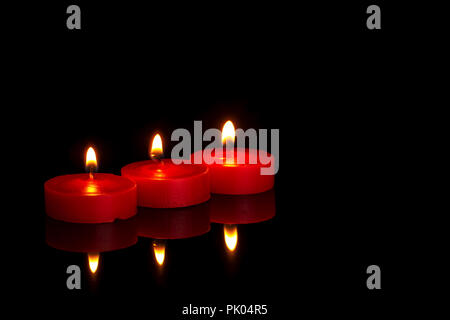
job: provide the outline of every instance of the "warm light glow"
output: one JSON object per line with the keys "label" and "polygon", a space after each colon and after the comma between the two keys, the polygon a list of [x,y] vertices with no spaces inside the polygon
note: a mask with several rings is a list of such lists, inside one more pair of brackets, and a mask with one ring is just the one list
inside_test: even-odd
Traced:
{"label": "warm light glow", "polygon": [[236,248],[238,239],[237,226],[235,225],[224,225],[224,237],[226,245],[229,251],[233,252]]}
{"label": "warm light glow", "polygon": [[99,253],[88,253],[89,266],[91,271],[93,274],[96,273],[98,267],[99,261]]}
{"label": "warm light glow", "polygon": [[222,142],[224,143],[228,141],[229,140],[233,142],[235,141],[235,129],[233,124],[231,121],[227,121],[224,125],[222,131]]}
{"label": "warm light glow", "polygon": [[165,257],[165,244],[164,242],[160,242],[155,240],[153,243],[153,249],[156,261],[161,266],[163,265]]}
{"label": "warm light glow", "polygon": [[89,147],[86,154],[86,167],[89,169],[96,169],[97,165],[96,153],[92,147]]}
{"label": "warm light glow", "polygon": [[[99,190],[98,184],[95,183],[95,180],[89,180],[86,186],[85,185],[84,191],[88,194],[96,194],[100,191]],[[92,179],[92,175],[90,173],[91,177]]]}
{"label": "warm light glow", "polygon": [[162,142],[161,136],[158,134],[157,133],[154,137],[151,146],[150,155],[151,159],[160,157],[163,153]]}

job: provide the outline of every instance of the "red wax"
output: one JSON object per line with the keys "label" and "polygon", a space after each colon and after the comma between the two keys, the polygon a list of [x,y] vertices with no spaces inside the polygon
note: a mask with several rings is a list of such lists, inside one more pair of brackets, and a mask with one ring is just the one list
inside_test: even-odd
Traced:
{"label": "red wax", "polygon": [[256,223],[268,220],[274,217],[276,212],[274,191],[270,189],[270,191],[254,195],[244,195],[239,197],[228,195],[214,195],[209,203],[210,209],[210,216],[211,222],[225,224],[241,224]]}
{"label": "red wax", "polygon": [[126,219],[136,214],[137,206],[136,186],[134,182],[123,177],[104,173],[96,173],[91,177],[87,174],[76,174],[60,176],[51,179],[45,182],[44,186],[45,194],[45,203],[47,215],[55,219],[68,222],[83,223],[96,223],[111,222],[117,219]]}
{"label": "red wax", "polygon": [[160,209],[139,208],[137,216],[137,225],[138,235],[149,238],[160,239],[176,239],[193,237],[207,233],[210,229],[209,204],[203,204],[186,208]]}
{"label": "red wax", "polygon": [[169,158],[157,161],[149,160],[132,163],[122,168],[121,172],[122,176],[126,177],[136,182],[138,194],[138,206],[156,208],[171,208],[192,206],[207,201],[210,197],[209,172],[207,167],[202,165],[193,165],[185,164],[175,165]]}
{"label": "red wax", "polygon": [[[261,175],[261,168],[270,168],[270,161],[267,165],[261,163],[258,155],[259,151],[251,150],[257,154],[257,162],[254,164],[249,163],[249,149],[234,149],[234,155],[233,162],[227,164],[225,151],[222,156],[216,156],[214,150],[210,153],[205,151],[198,151],[197,156],[202,153],[207,159],[202,157],[202,161],[207,165],[210,170],[211,180],[211,193],[237,195],[252,194],[264,192],[273,188],[274,182],[274,175]],[[245,157],[245,163],[239,165],[237,161],[239,154]],[[273,163],[273,156],[266,152],[267,157],[271,158]],[[195,158],[195,154],[192,156]]]}
{"label": "red wax", "polygon": [[115,221],[114,223],[96,224],[67,223],[46,218],[46,243],[52,247],[60,250],[74,252],[102,252],[118,250],[131,246],[137,243],[136,218]]}

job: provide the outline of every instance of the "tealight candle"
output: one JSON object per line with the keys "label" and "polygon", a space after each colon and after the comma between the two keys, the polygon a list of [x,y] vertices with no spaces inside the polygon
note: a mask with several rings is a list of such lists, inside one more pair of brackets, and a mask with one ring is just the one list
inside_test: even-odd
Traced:
{"label": "tealight candle", "polygon": [[137,197],[136,184],[127,178],[111,174],[93,172],[97,165],[95,152],[93,148],[89,148],[86,157],[86,166],[89,170],[89,173],[64,175],[53,178],[45,182],[44,186],[45,196],[45,206],[47,215],[57,220],[78,223],[98,223],[111,222],[117,219],[126,219],[135,215],[137,210]]}
{"label": "tealight candle", "polygon": [[172,208],[192,206],[210,200],[209,169],[203,165],[182,164],[178,165],[174,164],[170,159],[163,159],[162,142],[160,135],[156,134],[151,145],[150,154],[151,160],[140,161],[126,165],[121,170],[121,175],[132,180],[137,184],[138,200],[138,206],[144,207],[161,208]]}
{"label": "tealight candle", "polygon": [[[270,169],[270,162],[266,164],[261,163],[260,155],[258,150],[251,149],[233,148],[229,154],[225,151],[221,154],[216,154],[215,150],[201,150],[192,155],[191,159],[193,159],[201,157],[210,170],[211,180],[211,193],[222,194],[237,195],[254,194],[264,192],[273,188],[274,182],[274,174],[266,175],[261,174],[261,168]],[[224,144],[230,143],[234,144],[235,136],[235,130],[231,120],[224,124],[222,132],[222,140]],[[273,160],[273,156],[266,152],[265,153],[266,158]],[[254,157],[257,163],[250,163],[250,157]],[[239,163],[237,159],[244,159],[244,163]]]}

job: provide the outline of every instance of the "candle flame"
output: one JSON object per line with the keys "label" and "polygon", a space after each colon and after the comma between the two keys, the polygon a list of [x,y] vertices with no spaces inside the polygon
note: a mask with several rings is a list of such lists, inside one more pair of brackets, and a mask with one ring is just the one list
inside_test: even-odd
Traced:
{"label": "candle flame", "polygon": [[91,273],[95,274],[97,270],[99,262],[99,257],[100,257],[99,253],[88,253],[88,257],[89,265],[91,272]]}
{"label": "candle flame", "polygon": [[233,252],[236,248],[238,239],[237,226],[235,225],[224,225],[224,237],[226,245],[229,251]]}
{"label": "candle flame", "polygon": [[162,140],[160,135],[158,134],[157,133],[154,137],[151,145],[150,154],[151,159],[153,159],[161,157],[163,153]]}
{"label": "candle flame", "polygon": [[158,264],[161,266],[163,265],[165,258],[165,244],[164,242],[160,242],[155,240],[153,243],[153,249],[155,258]]}
{"label": "candle flame", "polygon": [[225,143],[229,140],[233,142],[235,141],[235,129],[233,124],[229,119],[224,125],[222,131],[222,142]]}
{"label": "candle flame", "polygon": [[86,153],[86,168],[90,171],[95,170],[97,167],[97,162],[95,150],[91,147],[90,146]]}

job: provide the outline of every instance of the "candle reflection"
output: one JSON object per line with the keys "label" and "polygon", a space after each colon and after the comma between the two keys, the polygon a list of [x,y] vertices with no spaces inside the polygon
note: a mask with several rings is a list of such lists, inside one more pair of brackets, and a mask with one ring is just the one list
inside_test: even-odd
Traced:
{"label": "candle reflection", "polygon": [[113,251],[129,247],[137,243],[136,219],[134,217],[127,220],[120,220],[112,223],[90,224],[61,222],[47,217],[46,222],[45,238],[47,245],[61,251],[82,253],[85,255],[87,262],[86,268],[88,268],[91,276],[89,280],[89,292],[96,292],[98,284],[100,267],[100,256],[102,252]]}
{"label": "candle reflection", "polygon": [[143,207],[138,208],[138,212],[136,217],[137,221],[137,225],[138,235],[142,237],[157,239],[175,239],[188,238],[201,235],[208,232],[210,229],[209,208],[208,203],[198,205],[184,208],[164,209],[145,208]]}
{"label": "candle reflection", "polygon": [[211,198],[210,203],[211,210],[210,214],[211,218],[211,222],[223,224],[243,224],[256,223],[268,220],[274,217],[276,212],[275,201],[275,196],[274,189],[263,193],[252,195],[243,195],[239,196],[233,195],[215,195]]}
{"label": "candle reflection", "polygon": [[[140,207],[136,216],[137,224],[138,236],[152,239],[152,253],[157,264],[161,267],[164,265],[167,251],[167,239],[183,239],[198,236],[207,233],[210,229],[209,207],[208,203],[198,205],[184,208],[162,209]],[[161,272],[163,269],[159,269]]]}
{"label": "candle reflection", "polygon": [[274,217],[276,212],[275,201],[275,196],[274,189],[263,193],[252,195],[243,195],[239,196],[233,195],[216,195],[212,196],[209,204],[211,209],[210,212],[210,218],[211,222],[216,223],[223,224],[224,242],[229,253],[235,252],[238,242],[238,224],[249,224],[262,222],[270,219]]}
{"label": "candle reflection", "polygon": [[90,253],[102,252],[118,250],[124,248],[134,245],[137,241],[136,219],[132,218],[127,220],[119,220],[113,223],[91,224],[73,223],[69,223],[56,220],[46,217],[46,242],[49,246],[62,251]]}

